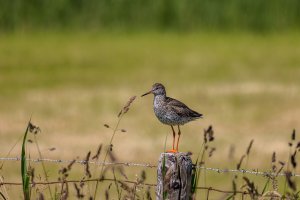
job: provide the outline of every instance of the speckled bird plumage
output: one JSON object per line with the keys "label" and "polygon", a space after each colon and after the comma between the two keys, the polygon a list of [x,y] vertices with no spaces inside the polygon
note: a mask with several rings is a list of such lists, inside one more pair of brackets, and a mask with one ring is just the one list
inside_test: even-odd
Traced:
{"label": "speckled bird plumage", "polygon": [[186,123],[202,117],[202,115],[197,112],[192,110],[187,106],[183,103],[175,99],[166,96],[166,92],[164,86],[161,84],[157,83],[153,85],[153,87],[154,91],[158,89],[158,92],[153,92],[154,96],[153,106],[155,115],[159,120],[160,121],[165,124],[174,126],[175,125],[182,125]]}
{"label": "speckled bird plumage", "polygon": [[[166,96],[166,92],[165,88],[162,84],[158,83],[155,83],[150,91],[142,95],[143,96],[147,95],[151,93],[154,94],[153,106],[155,115],[163,124],[170,125],[172,129],[173,135],[173,149],[169,151],[174,153],[178,152],[178,146],[181,133],[180,129],[180,125],[182,125],[186,123],[197,119],[202,117],[202,114],[199,113],[191,109],[183,103],[175,99]],[[176,149],[175,148],[175,140],[176,134],[173,126],[177,125],[178,127],[178,135]]]}

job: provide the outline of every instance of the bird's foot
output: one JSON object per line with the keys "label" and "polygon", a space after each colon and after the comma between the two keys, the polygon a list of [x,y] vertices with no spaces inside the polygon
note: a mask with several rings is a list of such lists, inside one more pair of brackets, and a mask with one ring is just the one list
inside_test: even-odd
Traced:
{"label": "bird's foot", "polygon": [[179,152],[175,149],[170,149],[172,150],[168,150],[165,152],[170,153],[177,153]]}

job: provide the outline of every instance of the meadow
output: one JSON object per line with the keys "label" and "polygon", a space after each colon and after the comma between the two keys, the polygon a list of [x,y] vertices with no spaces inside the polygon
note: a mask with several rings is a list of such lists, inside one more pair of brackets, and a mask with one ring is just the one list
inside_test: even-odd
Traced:
{"label": "meadow", "polygon": [[[100,144],[108,145],[112,132],[103,125],[115,126],[119,112],[131,96],[137,96],[120,125],[127,132],[118,132],[113,140],[114,151],[120,162],[150,163],[155,164],[164,147],[165,139],[167,135],[167,148],[171,146],[171,127],[160,124],[153,114],[152,103],[153,97],[147,96],[140,99],[140,95],[149,90],[154,82],[161,82],[166,86],[167,94],[184,102],[190,107],[204,114],[204,118],[183,126],[180,150],[184,152],[191,151],[195,160],[203,141],[203,132],[209,125],[213,125],[216,138],[213,145],[216,149],[213,156],[206,161],[206,167],[223,168],[235,168],[240,158],[245,152],[250,141],[255,140],[245,168],[266,171],[270,170],[272,153],[276,152],[278,160],[287,161],[290,149],[288,145],[293,129],[299,130],[300,109],[299,105],[300,95],[300,37],[298,32],[285,32],[265,34],[254,34],[242,32],[223,33],[209,32],[180,33],[164,32],[101,32],[96,31],[84,32],[69,32],[18,32],[0,35],[0,91],[1,95],[0,114],[0,147],[1,157],[5,157],[14,144],[19,141],[16,147],[10,152],[9,157],[21,156],[21,139],[29,119],[41,128],[38,140],[44,158],[63,159],[68,160],[85,158],[88,151],[95,152]],[[231,189],[232,174],[221,176],[213,172],[207,172],[205,185],[226,189]],[[5,181],[21,181],[19,162],[6,161],[0,172]],[[46,164],[50,180],[57,180],[57,172],[63,164]],[[11,199],[20,199],[22,195],[20,186],[10,186],[6,188]],[[134,179],[142,168],[124,168],[129,178]],[[146,170],[148,177],[147,182],[156,183],[155,168]],[[28,152],[32,158],[38,157],[34,144],[28,144]],[[78,177],[83,173],[82,166],[76,166],[71,177]],[[265,183],[264,178],[252,177],[260,186]],[[234,149],[233,155],[229,156],[230,149]],[[221,198],[219,194],[214,194],[216,199]],[[53,146],[55,151],[49,151]],[[100,189],[106,190],[107,186]]]}

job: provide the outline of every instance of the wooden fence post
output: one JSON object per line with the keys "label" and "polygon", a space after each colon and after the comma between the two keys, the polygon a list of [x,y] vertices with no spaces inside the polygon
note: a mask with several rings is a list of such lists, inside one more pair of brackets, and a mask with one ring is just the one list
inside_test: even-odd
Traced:
{"label": "wooden fence post", "polygon": [[158,166],[157,173],[157,177],[156,200],[191,200],[192,172],[192,163],[191,159],[189,155],[185,153],[162,153],[160,156]]}

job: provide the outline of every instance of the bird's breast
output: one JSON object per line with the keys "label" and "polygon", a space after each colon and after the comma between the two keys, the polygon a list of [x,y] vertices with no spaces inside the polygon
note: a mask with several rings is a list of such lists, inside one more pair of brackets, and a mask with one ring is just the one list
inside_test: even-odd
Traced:
{"label": "bird's breast", "polygon": [[163,123],[163,124],[172,125],[177,125],[178,123],[177,119],[176,121],[177,115],[177,114],[172,112],[169,110],[168,110],[163,106],[154,106],[154,112],[159,121]]}

